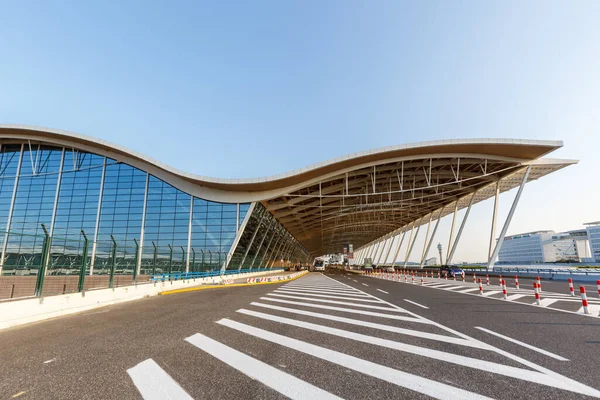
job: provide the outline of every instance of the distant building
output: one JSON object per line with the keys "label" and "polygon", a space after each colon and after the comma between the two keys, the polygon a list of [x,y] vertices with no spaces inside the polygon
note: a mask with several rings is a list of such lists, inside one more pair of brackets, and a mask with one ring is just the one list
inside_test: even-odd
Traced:
{"label": "distant building", "polygon": [[595,222],[591,222],[585,224],[591,253],[591,257],[597,262],[600,262],[600,220]]}
{"label": "distant building", "polygon": [[427,266],[434,266],[438,265],[438,262],[437,257],[432,257],[426,260],[425,259],[424,265]]}
{"label": "distant building", "polygon": [[[499,252],[499,262],[503,263],[526,264],[564,262],[580,262],[590,257],[590,252],[588,246],[588,230],[584,229],[558,233],[550,230],[544,231],[538,231],[514,235],[505,237],[503,244]],[[600,257],[600,226],[598,226],[598,253]]]}

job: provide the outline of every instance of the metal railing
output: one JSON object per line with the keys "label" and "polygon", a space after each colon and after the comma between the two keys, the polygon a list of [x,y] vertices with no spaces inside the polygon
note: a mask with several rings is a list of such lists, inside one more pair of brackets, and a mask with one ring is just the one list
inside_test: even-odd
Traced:
{"label": "metal railing", "polygon": [[252,269],[229,270],[221,271],[219,270],[215,271],[193,272],[184,273],[161,274],[151,275],[150,278],[151,281],[158,281],[162,282],[167,281],[188,280],[211,277],[224,276],[238,274],[243,274],[248,273],[274,271],[272,272],[282,271],[284,268],[254,268]]}

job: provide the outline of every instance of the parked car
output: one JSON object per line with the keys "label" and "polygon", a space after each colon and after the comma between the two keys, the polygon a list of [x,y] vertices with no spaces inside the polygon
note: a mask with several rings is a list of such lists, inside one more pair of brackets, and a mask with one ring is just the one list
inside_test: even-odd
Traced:
{"label": "parked car", "polygon": [[441,269],[441,277],[443,277],[447,275],[448,277],[452,277],[461,278],[464,272],[461,268],[452,266],[443,266]]}
{"label": "parked car", "polygon": [[389,267],[385,267],[384,270],[387,273],[395,273],[395,271],[394,267],[390,266]]}

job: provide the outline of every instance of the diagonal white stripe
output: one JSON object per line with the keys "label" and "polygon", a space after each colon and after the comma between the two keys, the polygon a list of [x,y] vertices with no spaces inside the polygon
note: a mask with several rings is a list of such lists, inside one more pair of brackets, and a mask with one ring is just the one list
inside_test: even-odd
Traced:
{"label": "diagonal white stripe", "polygon": [[174,381],[153,359],[148,359],[127,370],[128,373],[144,400],[162,400],[166,399],[181,400],[193,400],[179,385],[176,381]]}
{"label": "diagonal white stripe", "polygon": [[501,338],[511,342],[522,346],[540,353],[556,359],[562,361],[570,361],[565,358],[550,352],[528,344],[509,337],[503,335],[481,327],[475,327],[475,328],[490,334]]}
{"label": "diagonal white stripe", "polygon": [[420,319],[412,317],[408,317],[367,311],[331,306],[322,305],[318,304],[312,304],[303,302],[299,302],[274,298],[266,297],[261,297],[260,300],[264,300],[274,302],[296,305],[306,307],[330,310],[363,315],[367,315],[371,316],[384,318],[424,324],[430,324],[430,322],[424,319]]}
{"label": "diagonal white stripe", "polygon": [[188,342],[248,376],[260,382],[274,390],[292,399],[303,400],[326,399],[336,400],[341,398],[271,366],[212,339],[200,334],[196,334],[185,339]]}
{"label": "diagonal white stripe", "polygon": [[483,396],[415,375],[377,364],[322,347],[314,345],[237,322],[227,319],[221,319],[217,323],[264,340],[293,349],[312,356],[382,380],[438,399],[456,400],[463,399],[489,399]]}
{"label": "diagonal white stripe", "polygon": [[352,297],[368,297],[368,296],[360,293],[354,292],[356,293],[342,292],[333,291],[317,290],[308,289],[284,288],[279,288],[278,291],[285,291],[304,292],[308,293],[325,294],[330,294],[347,296]]}
{"label": "diagonal white stripe", "polygon": [[[271,309],[318,318],[323,319],[376,329],[411,336],[434,340],[471,347],[482,347],[473,341],[442,335],[429,333],[386,325],[359,320],[341,317],[325,314],[277,306],[254,302],[250,305]],[[238,310],[238,312],[244,313],[242,308],[242,311]]]}
{"label": "diagonal white stripe", "polygon": [[343,296],[330,295],[314,293],[306,293],[298,291],[286,290],[277,289],[273,293],[286,293],[305,296],[312,297],[325,298],[338,299],[355,301],[359,302],[376,303],[381,303],[381,301],[368,298],[358,298]]}
{"label": "diagonal white stripe", "polygon": [[575,392],[587,388],[586,392],[590,394],[590,390],[600,395],[600,391],[585,386],[569,379],[560,380],[555,377],[540,372],[499,364],[492,362],[445,352],[397,342],[389,340],[311,323],[247,310],[238,310],[238,312],[255,317],[311,330],[361,342],[396,350],[458,365],[535,383]]}
{"label": "diagonal white stripe", "polygon": [[373,309],[382,310],[393,312],[405,312],[404,310],[392,308],[392,307],[375,306],[373,305],[363,304],[344,302],[335,300],[331,300],[312,298],[297,296],[288,295],[272,293],[266,294],[269,296],[288,298],[307,301],[319,302],[333,304],[344,305],[353,307],[357,307]]}

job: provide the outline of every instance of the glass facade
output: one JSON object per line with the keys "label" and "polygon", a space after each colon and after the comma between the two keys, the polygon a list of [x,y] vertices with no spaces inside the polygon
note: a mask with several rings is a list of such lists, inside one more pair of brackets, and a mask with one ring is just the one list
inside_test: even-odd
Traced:
{"label": "glass facade", "polygon": [[144,171],[113,159],[88,152],[26,141],[22,143],[3,143],[0,152],[0,211],[1,275],[35,275],[42,259],[45,231],[49,236],[48,275],[75,275],[85,266],[87,276],[106,276],[114,265],[115,275],[131,275],[138,266],[140,274],[215,271],[225,266],[229,269],[256,268],[274,265],[276,260],[300,255],[304,250],[261,204],[239,203],[220,203],[195,197]]}
{"label": "glass facade", "polygon": [[303,259],[302,253],[303,249],[291,234],[289,234],[270,212],[268,212],[262,204],[258,203],[251,215],[236,247],[233,253],[229,268],[244,268],[271,267],[282,260],[298,259]]}

